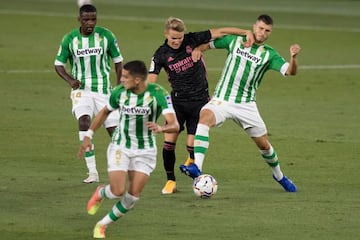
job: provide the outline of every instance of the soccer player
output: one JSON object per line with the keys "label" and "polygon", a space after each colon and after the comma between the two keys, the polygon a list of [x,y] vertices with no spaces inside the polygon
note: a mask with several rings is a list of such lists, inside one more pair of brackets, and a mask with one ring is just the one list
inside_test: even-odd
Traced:
{"label": "soccer player", "polygon": [[[110,212],[101,220],[97,223],[94,229],[94,238],[105,238],[105,230],[108,225],[114,222],[127,213],[135,204],[139,199],[141,193],[156,165],[157,151],[154,133],[163,133],[177,132],[179,128],[175,113],[172,107],[171,99],[167,91],[156,83],[146,83],[147,69],[145,65],[142,61],[131,61],[124,65],[121,81],[122,85],[115,88],[111,94],[108,104],[97,114],[88,130],[78,153],[80,159],[87,149],[92,147],[91,141],[94,131],[100,127],[111,112],[117,110],[120,112],[119,125],[113,136],[107,152],[109,184],[105,186],[101,185],[95,191],[88,203],[87,208],[89,214],[92,215],[96,213],[103,199],[120,199],[112,208]],[[157,117],[162,113],[167,124],[163,126],[156,124]],[[129,183],[127,184],[126,180],[127,174]]]}
{"label": "soccer player", "polygon": [[223,71],[212,98],[202,109],[200,113],[200,117],[195,136],[194,153],[195,151],[195,163],[188,166],[181,165],[180,170],[194,179],[201,174],[202,167],[206,152],[209,146],[209,133],[210,127],[221,125],[226,119],[231,119],[245,130],[245,131],[253,140],[259,149],[262,157],[272,170],[273,177],[287,192],[296,192],[297,189],[294,183],[287,177],[281,171],[277,154],[273,147],[269,141],[265,124],[259,113],[256,102],[256,92],[266,71],[273,70],[278,72],[285,76],[297,74],[297,62],[296,58],[300,51],[300,47],[297,43],[290,46],[290,61],[286,62],[277,51],[265,43],[272,31],[273,25],[273,19],[268,15],[260,15],[253,26],[253,34],[255,38],[255,43],[250,47],[244,46],[245,37],[230,35],[215,40],[199,47],[202,51],[211,48],[226,49],[228,54]]}
{"label": "soccer player", "polygon": [[199,117],[200,109],[207,103],[209,99],[207,75],[203,59],[196,59],[194,62],[192,57],[193,49],[202,44],[207,43],[212,39],[221,37],[227,34],[241,34],[249,36],[247,44],[251,45],[254,41],[253,36],[251,31],[237,28],[224,28],[205,30],[207,31],[185,33],[186,27],[183,21],[179,18],[169,17],[165,23],[165,41],[155,52],[152,59],[148,77],[148,82],[156,82],[162,67],[166,72],[172,89],[171,96],[174,107],[180,126],[180,131],[176,133],[166,133],[164,137],[163,150],[163,161],[164,167],[167,177],[167,181],[162,190],[162,194],[173,194],[176,190],[176,180],[174,170],[175,160],[176,162],[175,151],[176,143],[180,132],[184,130],[184,124],[186,124],[187,134],[186,146],[188,153],[188,158],[184,165],[188,165],[194,161],[194,136]]}
{"label": "soccer player", "polygon": [[[87,4],[80,7],[78,20],[80,23],[80,27],[71,31],[63,37],[55,62],[55,69],[58,75],[63,79],[71,86],[72,112],[78,121],[79,139],[81,143],[90,125],[92,116],[99,112],[106,104],[109,98],[111,86],[110,77],[110,60],[114,61],[117,80],[117,84],[119,84],[121,75],[123,58],[114,35],[110,30],[102,27],[96,26],[97,18],[97,11],[94,5]],[[96,165],[94,146],[91,151],[86,151],[85,158],[89,176],[82,181],[85,183],[99,182],[99,177]],[[110,137],[118,123],[118,113],[114,112],[103,123]],[[65,68],[68,60],[71,68],[71,73],[68,73]]]}

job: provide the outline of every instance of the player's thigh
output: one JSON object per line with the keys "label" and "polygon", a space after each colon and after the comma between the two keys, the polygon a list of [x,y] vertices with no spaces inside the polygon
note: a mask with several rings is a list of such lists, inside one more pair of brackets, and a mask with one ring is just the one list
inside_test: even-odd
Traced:
{"label": "player's thigh", "polygon": [[146,174],[142,172],[134,171],[129,171],[129,180],[130,178],[128,192],[132,195],[138,197],[139,197],[146,184],[148,181],[149,175]]}
{"label": "player's thigh", "polygon": [[130,162],[130,158],[127,154],[123,152],[120,146],[114,143],[110,143],[108,146],[107,151],[107,158],[108,172],[117,171],[122,171],[127,172],[129,168]]}
{"label": "player's thigh", "polygon": [[128,154],[129,155],[131,159],[130,161],[128,170],[131,171],[141,172],[147,175],[150,175],[154,170],[156,166],[156,162],[157,150],[155,149],[148,149],[150,150],[134,151]]}
{"label": "player's thigh", "polygon": [[220,126],[224,123],[226,119],[231,117],[231,113],[232,109],[228,107],[228,103],[224,101],[216,100],[212,99],[211,101],[204,106],[201,110],[200,114],[199,123],[205,124],[209,126]]}
{"label": "player's thigh", "polygon": [[195,102],[190,102],[188,106],[187,107],[188,111],[186,114],[186,126],[188,135],[195,135],[198,122],[199,122],[200,112],[202,108],[207,102],[208,101],[197,101]]}
{"label": "player's thigh", "polygon": [[94,101],[92,97],[88,92],[81,90],[72,90],[70,95],[72,102],[72,112],[76,118],[77,119],[84,115],[88,115],[92,117],[94,113]]}
{"label": "player's thigh", "polygon": [[243,128],[249,136],[253,138],[256,137],[260,137],[264,135],[266,135],[267,131],[266,126],[260,114],[256,104],[255,102],[250,102],[252,103],[246,103],[238,104],[234,105],[233,113],[234,117],[233,118],[236,123],[243,127]]}
{"label": "player's thigh", "polygon": [[154,170],[156,166],[156,162],[157,150],[155,149],[151,149],[137,152],[132,155],[131,162],[129,168],[129,178],[130,182],[128,190],[130,194],[138,197],[142,191],[147,182],[149,177]]}
{"label": "player's thigh", "polygon": [[120,196],[124,194],[126,189],[126,180],[127,172],[120,170],[116,171],[112,171],[108,172],[109,181],[111,190],[112,193],[117,196]]}
{"label": "player's thigh", "polygon": [[175,111],[177,120],[179,124],[180,130],[179,128],[179,133],[183,131],[185,129],[184,126],[186,118],[186,112],[184,108],[184,104],[182,102],[176,101],[174,102],[173,103],[173,107]]}
{"label": "player's thigh", "polygon": [[[100,111],[108,104],[110,95],[103,94],[97,93],[93,93],[94,103],[95,107],[94,112],[96,114]],[[104,122],[105,129],[106,128],[118,126],[119,122],[119,113],[116,109],[115,111],[111,112],[108,116]]]}
{"label": "player's thigh", "polygon": [[130,163],[130,157],[122,151],[119,145],[112,143],[111,142],[108,146],[107,151],[107,160],[109,180],[110,182],[112,193],[118,196],[122,195],[125,191],[126,187],[126,175],[128,171]]}

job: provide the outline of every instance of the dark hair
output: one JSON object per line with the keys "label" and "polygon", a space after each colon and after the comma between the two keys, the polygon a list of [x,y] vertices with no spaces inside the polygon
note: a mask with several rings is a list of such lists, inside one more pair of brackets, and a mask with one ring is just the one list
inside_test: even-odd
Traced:
{"label": "dark hair", "polygon": [[139,77],[145,81],[146,80],[148,71],[146,66],[144,62],[139,60],[133,60],[135,61],[131,61],[124,64],[123,69],[129,71],[130,75],[134,76]]}
{"label": "dark hair", "polygon": [[261,21],[268,25],[273,25],[273,20],[270,16],[266,14],[264,14],[260,15],[257,19],[259,21]]}
{"label": "dark hair", "polygon": [[90,4],[84,4],[86,5],[82,5],[79,10],[79,15],[80,15],[84,12],[97,12],[97,10],[95,6]]}

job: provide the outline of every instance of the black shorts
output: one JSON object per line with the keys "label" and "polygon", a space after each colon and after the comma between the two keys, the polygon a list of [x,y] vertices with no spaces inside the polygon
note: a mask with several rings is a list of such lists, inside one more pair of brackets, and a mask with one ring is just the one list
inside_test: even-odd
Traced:
{"label": "black shorts", "polygon": [[195,135],[196,130],[198,121],[199,121],[199,115],[201,108],[208,102],[207,98],[206,100],[196,101],[173,101],[173,106],[176,113],[177,119],[179,123],[180,127],[180,132],[184,130],[184,125],[186,125],[187,133],[188,134]]}

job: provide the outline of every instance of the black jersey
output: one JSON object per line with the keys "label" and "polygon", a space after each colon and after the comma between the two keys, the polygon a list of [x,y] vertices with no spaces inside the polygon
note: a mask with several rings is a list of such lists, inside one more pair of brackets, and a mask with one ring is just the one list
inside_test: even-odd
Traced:
{"label": "black jersey", "polygon": [[167,43],[167,41],[157,49],[153,56],[149,72],[158,75],[163,67],[167,74],[169,83],[170,83],[172,90],[171,94],[173,98],[173,101],[193,101],[202,100],[209,97],[207,75],[203,59],[195,63],[193,61],[191,56],[193,49],[202,44],[207,43],[211,40],[211,34],[209,29],[207,31],[188,33],[184,35],[184,39],[179,49],[172,49]]}

